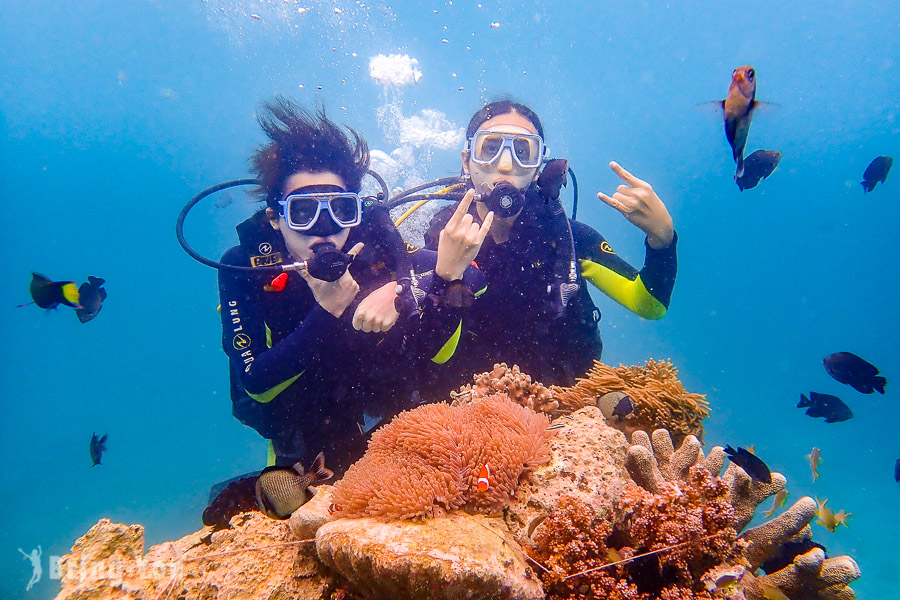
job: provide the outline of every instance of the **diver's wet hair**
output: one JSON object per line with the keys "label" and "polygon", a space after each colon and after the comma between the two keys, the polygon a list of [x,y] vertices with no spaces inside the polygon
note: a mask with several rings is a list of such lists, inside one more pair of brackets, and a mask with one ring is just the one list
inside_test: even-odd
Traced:
{"label": "diver's wet hair", "polygon": [[473,115],[468,125],[466,132],[466,139],[471,138],[481,125],[490,119],[500,115],[511,113],[517,113],[529,120],[534,126],[538,134],[543,138],[544,134],[541,122],[536,113],[529,107],[511,100],[500,100],[489,103]]}
{"label": "diver's wet hair", "polygon": [[322,107],[313,114],[284,96],[278,96],[265,104],[262,112],[258,117],[258,122],[271,141],[256,152],[251,161],[261,185],[258,193],[263,196],[268,206],[277,209],[285,180],[298,171],[320,172],[333,172],[341,177],[349,191],[360,192],[362,179],[369,167],[369,153],[367,143],[352,128],[346,128],[353,139],[337,124],[327,118]]}

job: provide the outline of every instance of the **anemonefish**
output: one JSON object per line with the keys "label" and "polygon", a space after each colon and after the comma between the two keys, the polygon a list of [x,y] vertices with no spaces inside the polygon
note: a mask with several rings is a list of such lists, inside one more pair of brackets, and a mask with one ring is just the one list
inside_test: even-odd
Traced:
{"label": "anemonefish", "polygon": [[340,506],[335,503],[331,503],[328,508],[329,515],[333,515],[335,512],[342,511],[342,510],[341,506]]}
{"label": "anemonefish", "polygon": [[481,468],[479,472],[479,476],[477,482],[477,489],[479,493],[484,493],[489,489],[491,482],[491,477],[489,468],[487,464],[484,464]]}

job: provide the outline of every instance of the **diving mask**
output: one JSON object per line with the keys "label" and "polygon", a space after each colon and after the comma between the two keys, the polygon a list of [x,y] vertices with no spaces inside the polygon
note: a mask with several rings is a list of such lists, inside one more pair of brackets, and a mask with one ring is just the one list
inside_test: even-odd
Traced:
{"label": "diving mask", "polygon": [[[353,192],[339,191],[304,191],[314,187],[318,188],[323,186],[308,186],[294,191],[284,197],[279,203],[282,209],[282,214],[291,229],[298,232],[313,235],[330,235],[337,232],[331,230],[337,225],[337,231],[341,229],[355,226],[360,224],[362,217],[362,203],[359,195]],[[314,231],[326,224],[319,224],[320,216],[324,216],[323,209],[329,214],[334,224],[327,228],[330,233],[325,233]]]}
{"label": "diving mask", "polygon": [[469,154],[469,159],[479,165],[491,165],[499,159],[504,149],[509,148],[513,160],[522,168],[536,168],[540,166],[545,153],[545,147],[541,136],[536,134],[495,132],[487,130],[477,130],[469,140],[467,149]]}

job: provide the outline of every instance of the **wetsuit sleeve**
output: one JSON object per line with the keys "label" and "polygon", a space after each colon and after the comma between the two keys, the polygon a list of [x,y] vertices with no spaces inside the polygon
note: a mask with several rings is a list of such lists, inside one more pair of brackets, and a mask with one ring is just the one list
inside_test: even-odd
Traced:
{"label": "wetsuit sleeve", "polygon": [[659,319],[667,312],[675,280],[677,268],[677,258],[676,253],[677,233],[668,247],[655,250],[645,241],[645,259],[643,268],[639,271],[618,256],[606,240],[595,229],[576,221],[570,221],[578,259],[582,276],[601,291],[639,316],[649,319]]}
{"label": "wetsuit sleeve", "polygon": [[[451,306],[447,295],[462,295],[452,288],[459,283],[445,281],[434,273],[438,253],[422,249],[412,253],[413,264],[415,271],[422,274],[421,290],[424,294],[421,304],[421,316],[417,338],[419,352],[429,357],[433,363],[442,364],[446,362],[454,355],[463,331],[466,308],[459,306]],[[487,285],[484,275],[476,266],[469,264],[460,282],[473,300],[486,291]]]}
{"label": "wetsuit sleeve", "polygon": [[[223,349],[235,367],[234,372],[240,374],[240,383],[251,397],[261,402],[269,402],[303,374],[320,352],[325,341],[333,337],[338,329],[339,320],[316,304],[295,330],[277,343],[271,346],[262,308],[264,289],[259,276],[221,269],[219,273],[219,290],[223,331]],[[223,256],[222,263],[249,266],[248,256],[238,247],[234,247]]]}

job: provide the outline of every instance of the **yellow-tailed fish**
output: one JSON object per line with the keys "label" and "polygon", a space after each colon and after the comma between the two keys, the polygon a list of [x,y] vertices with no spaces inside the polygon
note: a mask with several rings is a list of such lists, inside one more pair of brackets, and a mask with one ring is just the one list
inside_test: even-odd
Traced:
{"label": "yellow-tailed fish", "polygon": [[774,498],[773,505],[771,509],[763,512],[767,518],[771,518],[779,507],[785,504],[787,497],[789,493],[787,489],[782,489],[781,491],[777,492]]}
{"label": "yellow-tailed fish", "polygon": [[816,497],[817,507],[816,514],[818,518],[816,522],[832,532],[836,531],[837,527],[841,524],[848,528],[847,520],[853,513],[846,513],[843,509],[836,513],[826,506],[827,500],[820,501]]}
{"label": "yellow-tailed fish", "polygon": [[758,584],[763,594],[763,597],[769,600],[790,600],[779,588],[769,584],[759,582]]}

